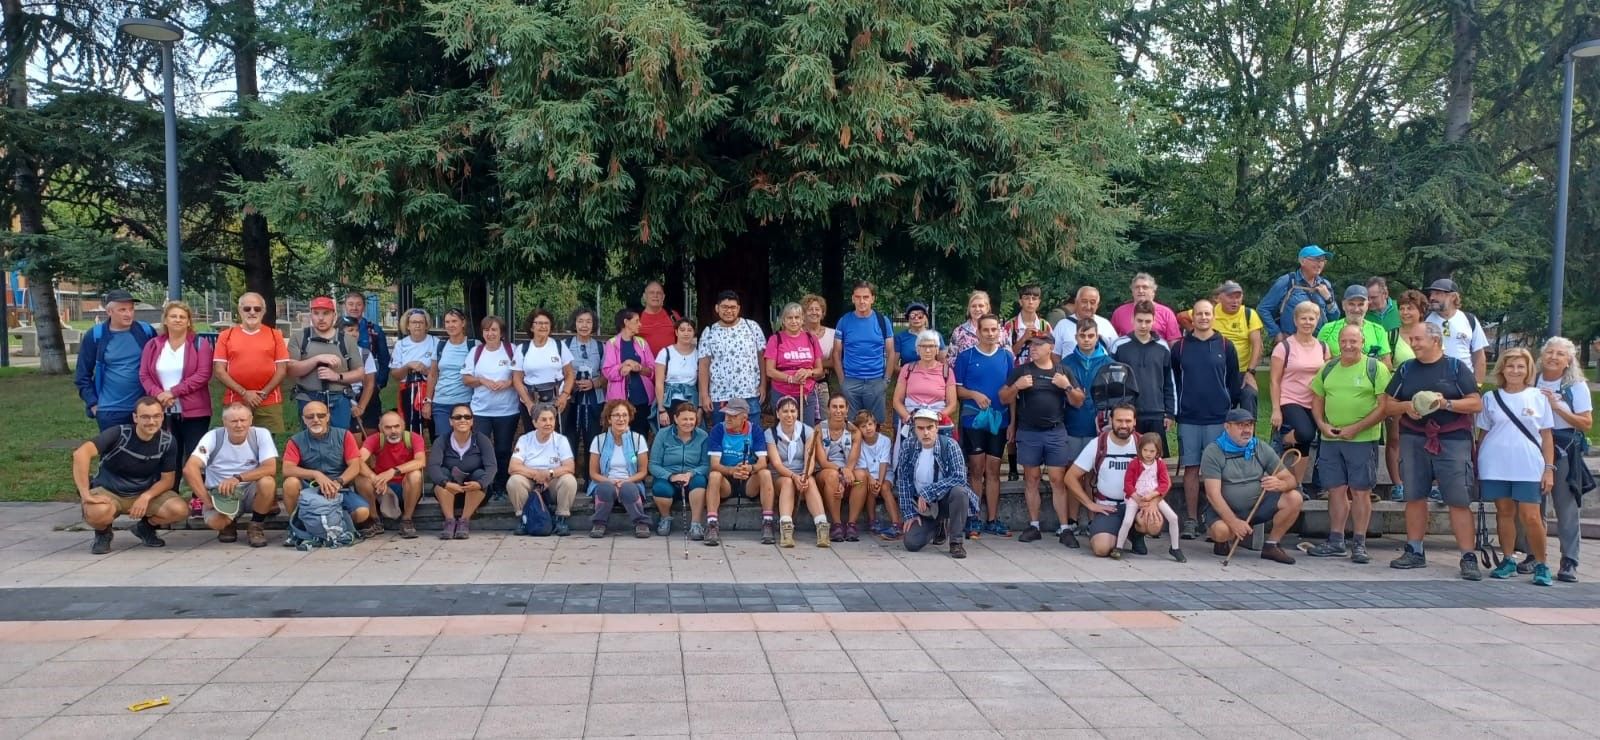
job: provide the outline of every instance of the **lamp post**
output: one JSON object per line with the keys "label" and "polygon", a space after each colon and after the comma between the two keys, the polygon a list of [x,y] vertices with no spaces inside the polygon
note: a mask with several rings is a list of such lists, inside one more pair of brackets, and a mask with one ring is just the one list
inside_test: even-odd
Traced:
{"label": "lamp post", "polygon": [[1558,152],[1557,199],[1554,229],[1554,240],[1548,334],[1553,337],[1561,335],[1565,274],[1567,221],[1574,93],[1575,63],[1577,59],[1600,56],[1600,39],[1592,39],[1572,46],[1565,54],[1563,72],[1563,94]]}
{"label": "lamp post", "polygon": [[165,133],[165,159],[168,283],[167,300],[179,300],[181,292],[180,224],[179,219],[177,126],[174,96],[174,71],[173,52],[175,43],[183,38],[183,30],[173,23],[151,18],[129,17],[119,23],[119,30],[124,34],[156,43],[160,49],[163,81],[163,98]]}

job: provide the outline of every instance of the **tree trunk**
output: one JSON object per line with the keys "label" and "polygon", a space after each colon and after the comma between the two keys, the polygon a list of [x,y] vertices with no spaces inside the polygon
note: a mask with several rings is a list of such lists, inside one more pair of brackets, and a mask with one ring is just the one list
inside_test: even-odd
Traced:
{"label": "tree trunk", "polygon": [[687,316],[687,291],[688,275],[684,258],[681,253],[671,260],[665,268],[663,280],[663,288],[666,295],[664,307],[670,311],[675,311],[680,315]]}
{"label": "tree trunk", "polygon": [[[27,275],[38,307],[35,317],[41,374],[64,374],[69,372],[59,313],[54,296],[54,276],[43,271],[27,271]],[[33,51],[28,46],[27,24],[21,0],[3,0],[5,39],[4,58],[11,61],[7,87],[7,106],[14,110],[25,111],[28,106],[28,87],[27,72]],[[44,235],[40,184],[37,166],[30,156],[21,156],[13,173],[17,220],[21,235]]]}
{"label": "tree trunk", "polygon": [[478,274],[463,281],[464,299],[464,306],[469,318],[469,325],[466,333],[470,336],[480,336],[479,327],[483,318],[489,315],[489,297],[488,282],[486,276]]}
{"label": "tree trunk", "polygon": [[716,321],[715,307],[717,294],[729,289],[739,293],[743,316],[754,320],[766,330],[770,323],[771,293],[769,271],[769,239],[766,228],[756,228],[734,237],[721,252],[713,256],[697,259],[694,266],[697,301],[696,323],[705,326]]}
{"label": "tree trunk", "polygon": [[836,226],[819,232],[823,236],[821,270],[821,294],[827,303],[828,310],[824,320],[826,325],[833,325],[850,305],[845,292],[845,263],[847,239],[835,222]]}
{"label": "tree trunk", "polygon": [[[1475,95],[1474,78],[1481,32],[1473,0],[1452,0],[1451,7],[1452,39],[1452,58],[1447,74],[1446,104],[1444,109],[1445,127],[1445,142],[1450,145],[1459,145],[1463,143],[1470,128]],[[1425,282],[1452,276],[1460,262],[1448,257],[1434,257],[1425,261],[1423,268]],[[1457,236],[1436,217],[1428,230],[1434,245],[1447,245],[1456,241]]]}
{"label": "tree trunk", "polygon": [[[263,296],[266,308],[263,322],[272,327],[276,322],[276,289],[271,256],[271,239],[267,222],[264,216],[247,207],[241,219],[241,254],[245,267],[245,283],[247,290]],[[240,108],[237,115],[242,119],[250,116],[244,107],[259,100],[257,65],[258,50],[256,10],[254,0],[234,0],[231,40],[233,48],[237,98]],[[263,182],[265,168],[261,154],[246,149],[242,135],[236,135],[233,142],[241,169],[241,178],[247,182]]]}

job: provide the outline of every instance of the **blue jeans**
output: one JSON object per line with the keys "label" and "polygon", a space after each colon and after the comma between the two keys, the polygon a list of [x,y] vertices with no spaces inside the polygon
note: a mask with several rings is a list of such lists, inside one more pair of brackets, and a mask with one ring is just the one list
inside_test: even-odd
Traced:
{"label": "blue jeans", "polygon": [[886,380],[882,377],[869,379],[845,377],[841,382],[841,391],[847,400],[848,408],[848,419],[853,419],[857,412],[864,409],[874,416],[881,428],[885,422]]}
{"label": "blue jeans", "polygon": [[300,413],[303,419],[305,406],[310,402],[315,401],[325,402],[328,406],[331,414],[330,422],[331,426],[348,431],[351,427],[352,400],[344,393],[314,393],[307,399],[297,401]]}

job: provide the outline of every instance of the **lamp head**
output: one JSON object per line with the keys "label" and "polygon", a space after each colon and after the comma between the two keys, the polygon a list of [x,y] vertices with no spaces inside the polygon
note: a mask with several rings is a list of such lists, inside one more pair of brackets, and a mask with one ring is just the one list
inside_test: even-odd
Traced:
{"label": "lamp head", "polygon": [[170,22],[157,19],[137,17],[128,17],[118,23],[119,31],[132,37],[160,43],[172,43],[181,40],[184,34],[180,27]]}
{"label": "lamp head", "polygon": [[1600,56],[1600,39],[1593,39],[1576,44],[1570,48],[1567,53],[1570,57],[1577,58],[1584,58]]}

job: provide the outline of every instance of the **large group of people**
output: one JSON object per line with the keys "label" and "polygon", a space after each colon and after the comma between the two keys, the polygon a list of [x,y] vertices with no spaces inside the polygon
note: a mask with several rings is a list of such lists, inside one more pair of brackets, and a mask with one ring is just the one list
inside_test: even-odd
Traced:
{"label": "large group of people", "polygon": [[[1594,484],[1581,460],[1593,412],[1573,342],[1551,337],[1537,353],[1510,347],[1487,369],[1484,327],[1461,307],[1459,287],[1447,278],[1393,297],[1381,276],[1338,290],[1323,274],[1331,253],[1313,244],[1298,251],[1298,267],[1276,279],[1254,309],[1231,279],[1180,310],[1161,304],[1153,276],[1134,275],[1128,301],[1101,317],[1099,288],[1079,287],[1054,323],[1043,315],[1040,286],[1021,286],[1012,317],[997,315],[991,295],[975,290],[949,338],[933,327],[928,304],[913,301],[899,317],[882,313],[872,284],[853,285],[850,310],[826,328],[827,302],[813,294],[782,307],[770,333],[745,313],[737,292],[716,295],[714,322],[703,328],[665,308],[661,283],[646,284],[638,308],[619,311],[604,338],[597,313],[582,308],[563,323],[543,308],[529,313],[519,343],[505,318],[446,311],[436,337],[431,316],[416,308],[402,315],[393,349],[360,294],[312,299],[308,326],[287,336],[262,323],[265,301],[247,292],[238,302],[239,322],[210,342],[196,334],[186,304],[169,302],[157,328],[133,320],[132,295],[116,289],[104,296],[108,320],[84,336],[76,386],[101,433],[76,451],[73,474],[97,553],[109,551],[116,516],[133,517],[132,533],[146,546],[162,546],[157,528],[195,514],[230,542],[243,516],[249,545],[267,545],[263,522],[278,510],[290,516],[289,544],[381,535],[387,518],[404,538],[419,536],[412,518],[423,495],[435,495],[444,514],[443,539],[465,539],[483,502],[504,494],[515,510],[545,509],[554,535],[565,536],[580,489],[595,502],[588,536],[605,537],[620,505],[636,538],[671,535],[676,506],[687,510],[688,539],[718,545],[725,501],[747,500],[760,507],[760,541],[792,548],[801,504],[822,547],[873,537],[966,558],[965,540],[997,535],[1035,543],[1046,534],[1042,487],[1048,485],[1057,543],[1112,558],[1147,554],[1146,537],[1166,535],[1170,558],[1187,562],[1180,541],[1208,535],[1219,557],[1256,535],[1264,560],[1294,563],[1282,542],[1310,497],[1326,497],[1330,524],[1325,541],[1301,544],[1308,555],[1371,563],[1366,543],[1382,466],[1405,510],[1405,546],[1391,568],[1423,567],[1429,500],[1447,507],[1464,579],[1480,580],[1469,504],[1474,490],[1495,509],[1504,561],[1490,576],[1531,575],[1535,584],[1577,580],[1579,497]],[[1005,521],[999,497],[1005,457],[1021,468],[1026,521]],[[1557,515],[1560,559],[1553,572],[1545,553],[1544,500]],[[303,427],[277,451],[290,398]],[[213,376],[223,388],[221,427],[211,429]],[[1258,417],[1269,419],[1270,438],[1257,437]]]}

